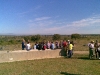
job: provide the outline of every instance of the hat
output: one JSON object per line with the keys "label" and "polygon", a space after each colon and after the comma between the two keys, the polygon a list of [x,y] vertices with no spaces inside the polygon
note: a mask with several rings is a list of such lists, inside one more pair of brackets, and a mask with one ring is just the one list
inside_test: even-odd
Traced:
{"label": "hat", "polygon": [[68,41],[70,41],[69,39]]}
{"label": "hat", "polygon": [[93,39],[91,42],[94,43]]}

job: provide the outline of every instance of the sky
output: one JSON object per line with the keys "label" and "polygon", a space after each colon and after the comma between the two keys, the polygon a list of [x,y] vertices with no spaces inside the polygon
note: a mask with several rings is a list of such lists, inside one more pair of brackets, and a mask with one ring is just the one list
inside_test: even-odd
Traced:
{"label": "sky", "polygon": [[0,0],[0,34],[30,34],[28,35],[33,34],[76,34],[74,33],[83,34],[100,34],[100,0]]}

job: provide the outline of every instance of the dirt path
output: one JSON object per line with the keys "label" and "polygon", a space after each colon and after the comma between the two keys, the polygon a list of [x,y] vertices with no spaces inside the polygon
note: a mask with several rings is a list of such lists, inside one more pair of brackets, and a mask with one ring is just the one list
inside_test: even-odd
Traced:
{"label": "dirt path", "polygon": [[[11,52],[29,52],[26,50],[17,50],[15,51],[0,51],[0,53],[4,53]],[[86,51],[73,51],[74,53],[81,54],[88,54],[90,52]],[[32,49],[32,50],[29,51],[44,51],[42,50],[37,50]],[[47,51],[52,49],[46,49],[48,50],[44,50]],[[61,49],[57,49],[55,50],[59,50]]]}
{"label": "dirt path", "polygon": [[74,51],[74,53],[81,54],[88,54],[90,52],[88,51]]}
{"label": "dirt path", "polygon": [[[86,51],[74,51],[74,53],[81,54],[88,54],[90,52]],[[27,50],[18,50],[16,51],[11,51],[14,52],[27,52]],[[29,50],[32,51],[42,51],[44,50]],[[48,49],[44,51],[51,50],[52,49]],[[55,50],[59,50],[61,49],[57,49]]]}

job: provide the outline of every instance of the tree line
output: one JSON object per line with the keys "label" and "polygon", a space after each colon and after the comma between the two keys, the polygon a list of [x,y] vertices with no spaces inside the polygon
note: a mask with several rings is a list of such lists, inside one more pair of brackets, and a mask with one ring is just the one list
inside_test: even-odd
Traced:
{"label": "tree line", "polygon": [[[60,35],[60,34],[54,34],[54,35],[39,35],[38,33],[37,35],[27,35],[27,36],[0,36],[0,45],[11,45],[11,44],[20,44],[22,42],[22,39],[25,39],[27,42],[29,40],[33,42],[39,42],[39,41],[48,41],[49,40],[49,41],[56,41],[56,40],[59,41],[59,40],[70,40],[70,39],[75,39],[76,40],[76,39],[84,38],[84,37],[81,36],[80,34],[71,34],[71,35]],[[90,37],[85,37],[85,38],[88,38],[89,39]],[[100,36],[98,38],[100,37]],[[91,37],[91,38],[93,38]]]}

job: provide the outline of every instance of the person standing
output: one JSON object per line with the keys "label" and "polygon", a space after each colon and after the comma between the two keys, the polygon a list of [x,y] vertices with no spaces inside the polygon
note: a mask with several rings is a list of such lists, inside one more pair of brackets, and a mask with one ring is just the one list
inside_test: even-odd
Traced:
{"label": "person standing", "polygon": [[99,60],[100,58],[100,46],[99,44],[98,51],[97,49]]}
{"label": "person standing", "polygon": [[63,49],[65,53],[66,57],[67,55],[68,51],[67,53],[68,41],[67,43],[65,39],[63,42]]}
{"label": "person standing", "polygon": [[97,40],[96,41],[95,45],[94,43],[95,51],[95,55],[97,59],[97,52],[98,54],[97,50],[98,51],[99,44]]}
{"label": "person standing", "polygon": [[71,58],[72,56],[72,52],[73,46],[71,41],[69,45],[68,43],[68,57]]}
{"label": "person standing", "polygon": [[74,52],[74,49],[75,45],[73,41],[71,41],[71,42],[73,46],[72,51],[72,56]]}
{"label": "person standing", "polygon": [[22,43],[22,50],[24,50],[26,46],[25,45],[25,40],[23,38]]}
{"label": "person standing", "polygon": [[94,57],[95,53],[94,46],[94,41],[90,41],[92,42],[88,44],[89,48],[89,57],[90,59]]}

